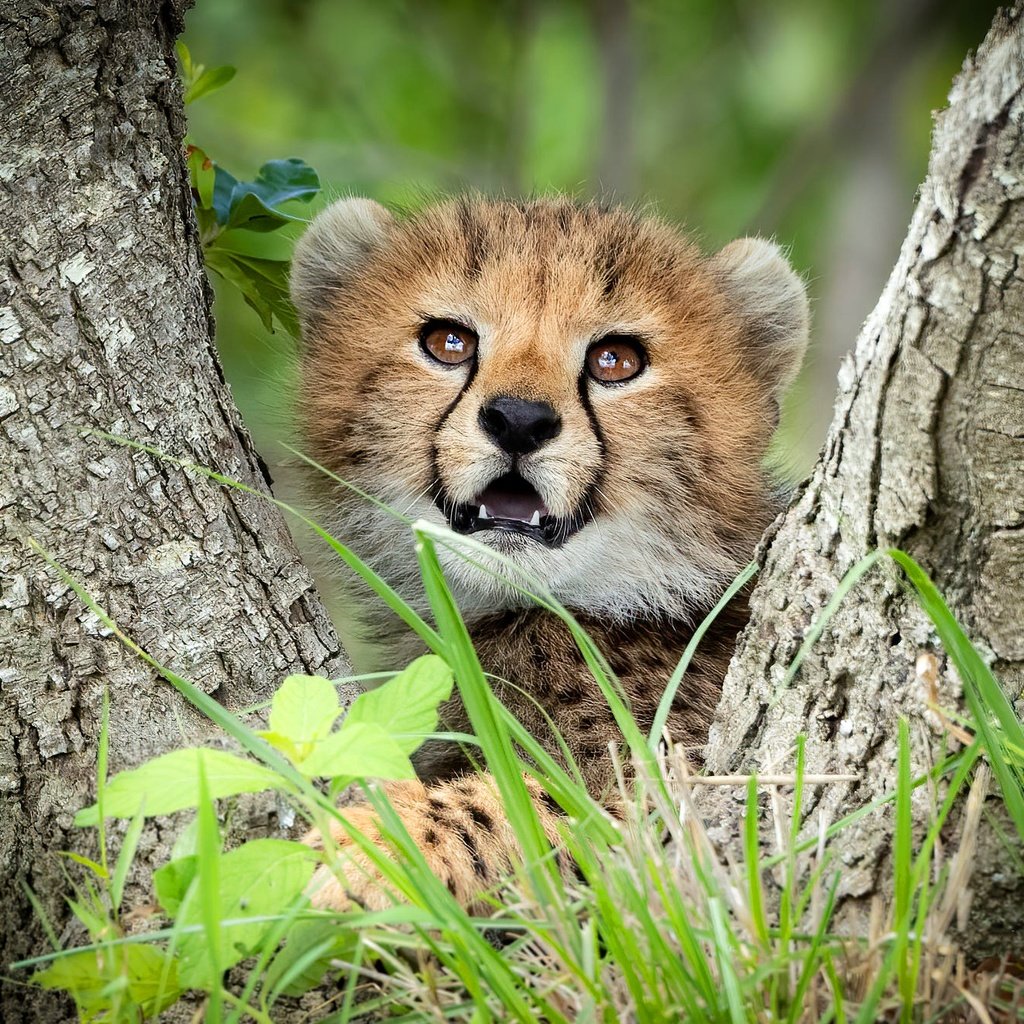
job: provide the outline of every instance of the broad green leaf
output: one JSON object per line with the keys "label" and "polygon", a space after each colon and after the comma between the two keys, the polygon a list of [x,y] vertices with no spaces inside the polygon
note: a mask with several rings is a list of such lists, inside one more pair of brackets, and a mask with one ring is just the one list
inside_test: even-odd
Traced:
{"label": "broad green leaf", "polygon": [[422,744],[424,735],[436,731],[438,719],[438,707],[452,695],[453,673],[445,661],[436,655],[424,655],[414,661],[403,671],[382,686],[362,694],[354,701],[345,718],[342,731],[358,723],[378,725],[386,731],[404,753],[411,754]]}
{"label": "broad green leaf", "polygon": [[203,150],[190,145],[187,151],[188,155],[187,159],[190,178],[190,185],[195,190],[200,208],[207,209],[212,207],[214,189],[216,174],[214,164]]}
{"label": "broad green leaf", "polygon": [[217,222],[222,225],[226,224],[230,211],[232,195],[236,186],[239,184],[238,180],[221,166],[215,164],[215,180],[212,201],[212,205],[217,217]]}
{"label": "broad green leaf", "polygon": [[286,264],[285,272],[290,261],[296,241],[294,230],[283,230],[272,233],[259,233],[240,228],[233,228],[221,230],[216,239],[216,247],[236,255],[262,260]]}
{"label": "broad green leaf", "polygon": [[[236,188],[232,196],[227,226],[231,228],[243,227],[247,230],[264,232],[273,231],[289,223],[304,222],[305,218],[283,212],[270,206],[258,195],[250,191]],[[241,182],[242,187],[253,183]]]}
{"label": "broad green leaf", "polygon": [[270,993],[269,1002],[273,1003],[279,995],[298,996],[317,986],[323,978],[333,958],[349,959],[359,938],[356,930],[340,927],[335,920],[307,920],[298,922],[289,932],[285,944],[266,971],[264,990]]}
{"label": "broad green leaf", "polygon": [[[258,839],[222,855],[218,862],[219,879],[216,914],[220,922],[217,956],[213,958],[220,971],[228,969],[254,950],[273,924],[267,921],[245,922],[245,918],[256,918],[283,913],[299,898],[310,880],[317,861],[317,852],[300,843],[274,839]],[[201,987],[209,982],[208,975],[210,960],[206,934],[193,933],[181,936],[178,946],[181,963],[179,975],[184,985]],[[198,924],[202,921],[203,911],[197,885],[188,890],[177,919],[180,925]]]}
{"label": "broad green leaf", "polygon": [[93,1013],[109,1009],[118,989],[125,988],[132,1003],[136,1004],[147,1017],[156,1015],[177,1000],[181,992],[175,961],[153,945],[132,944],[98,950],[73,953],[54,960],[49,967],[33,975],[32,981],[48,989],[61,989],[69,992],[81,1008]]}
{"label": "broad green leaf", "polygon": [[288,264],[278,262],[248,258],[221,250],[215,242],[205,252],[207,267],[238,288],[246,302],[255,310],[268,330],[272,330],[275,318],[291,336],[297,336],[298,330],[297,318],[288,294]]}
{"label": "broad green leaf", "polygon": [[169,916],[177,914],[190,886],[196,875],[198,860],[197,855],[191,854],[171,861],[159,868],[153,875],[153,884],[158,901]]}
{"label": "broad green leaf", "polygon": [[177,860],[196,853],[197,848],[198,820],[195,816],[190,823],[180,832],[174,842],[171,852],[171,860]]}
{"label": "broad green leaf", "polygon": [[272,732],[288,738],[299,748],[301,757],[308,753],[304,748],[326,737],[342,710],[335,687],[328,679],[319,676],[291,675],[284,680],[273,696],[269,718],[269,724]]}
{"label": "broad green leaf", "polygon": [[309,777],[381,778],[394,780],[415,778],[415,773],[407,755],[382,727],[376,724],[355,722],[350,725],[346,719],[341,729],[332,733],[314,746],[311,754],[296,766]]}
{"label": "broad green leaf", "polygon": [[[143,764],[139,768],[119,773],[106,785],[103,812],[106,817],[134,817],[144,805],[146,817],[165,815],[198,804],[198,758],[203,757],[210,797],[214,799],[237,794],[284,788],[286,784],[280,776],[257,763],[223,751],[200,748],[189,748],[168,753]],[[98,808],[95,804],[82,810],[76,815],[75,822],[78,826],[94,826],[98,820]]]}
{"label": "broad green leaf", "polygon": [[320,189],[319,179],[315,171],[301,159],[291,159],[271,161],[263,165],[254,181],[240,181],[219,165],[215,167],[215,179],[212,204],[219,224],[231,228],[243,226],[250,231],[269,231],[291,222],[303,222],[304,218],[283,213],[274,208],[289,200],[309,201]]}
{"label": "broad green leaf", "polygon": [[277,207],[289,200],[310,201],[320,189],[319,178],[313,168],[300,159],[290,158],[266,162],[260,169],[254,181],[239,181],[218,166],[215,187],[214,204],[220,223],[230,228],[244,226],[247,230],[270,231],[290,222],[302,222],[305,218],[281,212]]}
{"label": "broad green leaf", "polygon": [[236,74],[236,68],[226,65],[208,69],[200,69],[198,75],[192,78],[185,92],[183,102],[189,104],[212,92],[221,88],[229,82]]}
{"label": "broad green leaf", "polygon": [[[302,758],[305,754],[301,752],[294,742],[288,737],[271,730],[260,730],[257,734],[268,743],[283,754],[294,763]],[[308,749],[305,753],[309,753]]]}

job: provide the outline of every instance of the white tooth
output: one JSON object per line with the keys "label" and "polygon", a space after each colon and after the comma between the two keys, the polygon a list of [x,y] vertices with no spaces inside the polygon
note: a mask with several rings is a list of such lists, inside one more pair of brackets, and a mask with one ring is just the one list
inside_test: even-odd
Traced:
{"label": "white tooth", "polygon": [[540,526],[540,515],[539,510],[535,510],[531,519],[529,523],[532,526]]}
{"label": "white tooth", "polygon": [[481,504],[478,515],[478,519],[487,519],[492,518],[489,514],[487,510],[485,505]]}

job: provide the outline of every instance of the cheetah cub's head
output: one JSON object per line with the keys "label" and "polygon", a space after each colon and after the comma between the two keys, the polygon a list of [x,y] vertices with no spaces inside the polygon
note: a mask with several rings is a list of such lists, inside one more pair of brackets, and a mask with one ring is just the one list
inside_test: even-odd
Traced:
{"label": "cheetah cub's head", "polygon": [[[808,310],[804,287],[775,244],[754,238],[735,242],[709,258],[656,218],[559,199],[514,202],[464,197],[400,218],[366,198],[340,200],[317,217],[296,250],[291,286],[305,336],[300,415],[308,452],[331,470],[413,518],[426,518],[483,541],[538,576],[569,606],[614,616],[691,615],[711,603],[748,557],[775,507],[761,463],[778,417],[779,397],[797,373],[808,336]],[[413,563],[406,528],[349,490],[317,484],[316,513],[343,539],[398,583]],[[452,558],[446,566],[464,601],[484,609],[508,606],[511,594],[487,575]]]}

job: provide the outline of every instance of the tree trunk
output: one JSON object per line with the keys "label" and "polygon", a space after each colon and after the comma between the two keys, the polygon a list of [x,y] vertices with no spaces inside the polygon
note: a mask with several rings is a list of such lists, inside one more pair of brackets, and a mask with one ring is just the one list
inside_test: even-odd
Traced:
{"label": "tree trunk", "polygon": [[[929,655],[938,657],[940,702],[956,707],[960,687],[927,620],[891,565],[880,565],[848,596],[788,689],[782,679],[805,634],[851,566],[870,550],[897,545],[924,565],[974,640],[982,646],[1011,698],[1020,694],[1024,678],[1024,278],[1019,262],[1024,244],[1024,43],[1019,2],[1011,14],[999,16],[975,58],[967,60],[935,129],[930,169],[897,266],[840,374],[835,416],[818,466],[762,547],[760,580],[752,594],[752,620],[738,645],[709,742],[707,765],[713,773],[791,770],[794,738],[806,733],[808,771],[856,773],[858,783],[815,787],[805,809],[808,831],[816,831],[818,811],[833,821],[894,789],[898,717],[910,721],[915,774],[936,763],[944,740],[926,706]],[[970,934],[959,937],[969,951],[1019,949],[1024,923],[1024,887],[993,830],[983,830],[975,860]],[[842,921],[859,930],[889,862],[893,814],[882,810],[840,834]],[[701,791],[699,804],[720,843],[736,843],[743,792]],[[920,789],[918,812],[927,813],[927,794]]]}
{"label": "tree trunk", "polygon": [[[44,948],[43,933],[18,883],[23,879],[40,896],[59,933],[66,920],[58,850],[83,847],[86,838],[71,829],[73,813],[89,801],[94,782],[102,690],[111,691],[111,771],[138,763],[168,748],[201,741],[207,726],[150,668],[122,647],[27,545],[33,538],[56,557],[145,649],[233,709],[264,700],[287,672],[339,673],[343,666],[335,635],[277,510],[259,497],[230,492],[139,452],[81,433],[88,426],[139,439],[267,491],[260,461],[236,412],[213,350],[210,305],[182,156],[183,113],[172,48],[184,5],[156,0],[81,0],[51,4],[14,0],[0,12],[0,71],[5,97],[0,155],[0,236],[0,616],[0,866],[0,966]],[[37,992],[7,985],[0,1003],[3,1021],[66,1019],[60,1008]],[[151,829],[143,839],[142,860],[166,854],[168,829]]]}

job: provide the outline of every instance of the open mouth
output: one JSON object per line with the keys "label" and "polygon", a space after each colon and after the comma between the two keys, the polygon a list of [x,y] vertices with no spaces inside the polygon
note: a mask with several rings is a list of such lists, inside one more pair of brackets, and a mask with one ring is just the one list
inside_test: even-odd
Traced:
{"label": "open mouth", "polygon": [[451,504],[438,497],[438,505],[447,512],[451,528],[459,533],[468,534],[489,530],[496,530],[528,536],[552,547],[559,546],[588,521],[581,512],[563,518],[551,514],[537,490],[517,472],[509,472],[495,479],[470,503]]}

